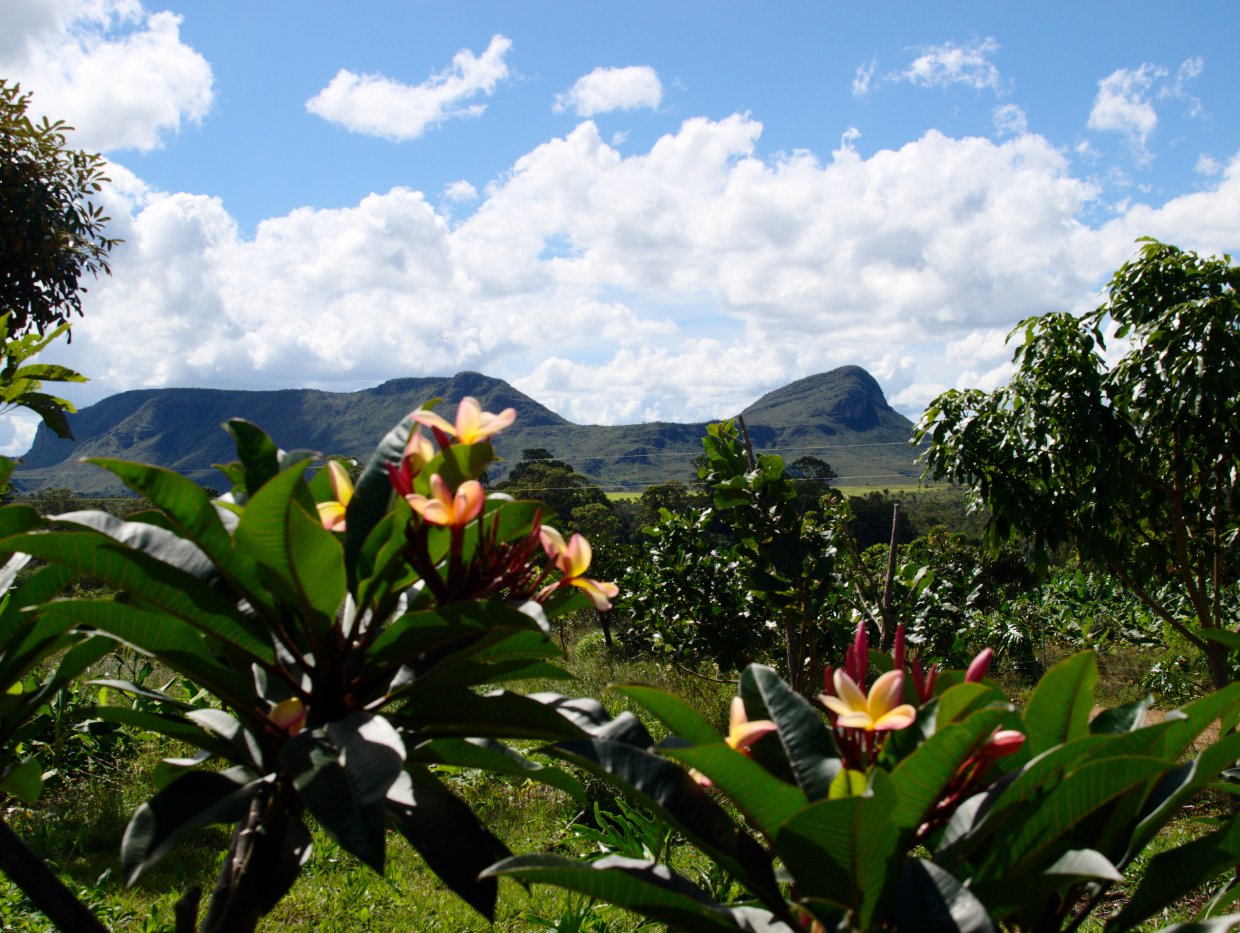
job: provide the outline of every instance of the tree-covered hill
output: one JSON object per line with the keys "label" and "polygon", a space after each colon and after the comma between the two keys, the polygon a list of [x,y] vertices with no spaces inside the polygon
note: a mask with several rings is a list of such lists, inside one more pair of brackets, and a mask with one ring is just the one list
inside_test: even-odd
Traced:
{"label": "tree-covered hill", "polygon": [[[75,441],[60,439],[41,426],[15,477],[19,490],[66,487],[87,495],[121,493],[108,473],[78,462],[85,457],[116,457],[143,461],[174,469],[210,487],[223,485],[212,465],[231,458],[231,441],[219,426],[229,418],[242,417],[261,425],[286,449],[302,448],[355,457],[367,456],[380,436],[407,413],[432,398],[443,398],[449,419],[457,398],[474,395],[487,411],[516,407],[518,422],[495,438],[498,452],[511,464],[528,448],[544,448],[607,490],[639,489],[652,483],[692,479],[706,425],[660,422],[618,426],[574,425],[504,382],[472,371],[453,376],[399,379],[349,394],[316,390],[238,391],[207,389],[156,389],[128,391],[105,399],[69,417]],[[830,462],[842,481],[894,483],[918,473],[908,441],[913,425],[889,406],[877,382],[863,368],[850,366],[802,379],[762,397],[742,412],[755,448],[780,451],[790,461],[807,454]]]}

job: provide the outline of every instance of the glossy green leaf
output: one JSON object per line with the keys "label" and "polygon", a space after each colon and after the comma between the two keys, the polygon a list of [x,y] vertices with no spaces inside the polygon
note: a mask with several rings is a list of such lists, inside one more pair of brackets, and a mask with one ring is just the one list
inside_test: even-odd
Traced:
{"label": "glossy green leaf", "polygon": [[278,449],[265,432],[252,423],[243,419],[233,418],[223,426],[233,437],[244,478],[244,493],[251,498],[259,489],[280,471]]}
{"label": "glossy green leaf", "polygon": [[1116,798],[1135,788],[1144,788],[1173,767],[1172,763],[1149,758],[1115,757],[1085,764],[1051,787],[1044,789],[1045,796],[1024,812],[1020,824],[1002,835],[1002,845],[995,845],[987,853],[977,870],[976,877],[989,880],[1005,876],[1013,870],[1029,866],[1044,856],[1060,839],[1070,836],[1077,824]]}
{"label": "glossy green leaf", "polygon": [[1021,871],[988,881],[974,882],[971,892],[982,902],[993,917],[1007,921],[1010,925],[1023,928],[1036,926],[1045,913],[1049,899],[1059,900],[1084,884],[1111,883],[1121,880],[1122,876],[1111,862],[1099,852],[1089,849],[1070,849],[1041,871]]}
{"label": "glossy green leaf", "polygon": [[252,780],[252,774],[241,767],[222,772],[191,771],[185,774],[139,807],[127,826],[122,842],[121,859],[127,883],[131,884],[170,851],[187,831],[216,822],[232,823],[241,819],[263,781]]}
{"label": "glossy green leaf", "polygon": [[[750,665],[740,677],[740,690],[750,720],[769,719],[777,724],[777,736],[788,765],[801,789],[811,801],[826,798],[829,794],[831,783],[842,766],[833,738],[823,722],[822,716],[797,694],[769,667]],[[755,759],[761,761],[760,744],[754,748]]]}
{"label": "glossy green leaf", "polygon": [[1204,836],[1154,856],[1150,861],[1136,889],[1121,911],[1109,920],[1106,927],[1107,932],[1131,929],[1190,892],[1240,863],[1240,819],[1234,816],[1219,829]]}
{"label": "glossy green leaf", "polygon": [[748,757],[720,741],[711,744],[684,748],[670,747],[661,750],[664,755],[696,769],[708,778],[764,834],[772,837],[782,825],[809,802],[805,794],[797,787],[779,780]]}
{"label": "glossy green leaf", "polygon": [[664,819],[676,826],[687,838],[735,875],[768,907],[783,902],[777,889],[769,858],[754,840],[738,828],[717,803],[680,767],[647,751],[620,742],[596,740],[578,740],[561,743],[553,748],[553,752],[607,780],[625,792],[642,800]]}
{"label": "glossy green leaf", "polygon": [[1240,755],[1240,733],[1234,732],[1207,746],[1198,756],[1167,774],[1154,790],[1147,804],[1147,810],[1133,832],[1128,852],[1121,863],[1126,865],[1132,857],[1149,843],[1187,800],[1214,779],[1225,769],[1232,767]]}
{"label": "glossy green leaf", "polygon": [[952,785],[962,766],[982,748],[1008,713],[1004,709],[987,709],[974,713],[965,721],[940,728],[892,771],[891,778],[897,792],[897,805],[892,818],[896,826],[907,832],[915,831],[924,822]]}
{"label": "glossy green leaf", "polygon": [[318,519],[307,514],[294,499],[308,461],[301,461],[271,479],[251,497],[235,533],[236,546],[272,572],[262,577],[277,590],[275,595],[300,607],[303,623],[312,623],[313,637],[320,637],[333,621],[346,592],[342,549],[334,535],[326,530]]}
{"label": "glossy green leaf", "polygon": [[1096,656],[1091,652],[1081,652],[1055,665],[1040,680],[1025,710],[1024,719],[1030,754],[1035,756],[1059,744],[1071,741],[1088,734],[1097,674]]}
{"label": "glossy green leaf", "polygon": [[248,623],[244,624],[234,614],[236,609],[214,590],[189,574],[150,555],[133,550],[93,532],[50,532],[5,539],[0,546],[13,545],[40,559],[57,563],[83,574],[97,577],[118,589],[129,593],[144,603],[185,621],[212,637],[266,664],[272,663],[274,656],[271,646],[255,636]]}
{"label": "glossy green leaf", "polygon": [[387,795],[386,810],[391,822],[419,853],[435,873],[457,894],[487,919],[493,919],[497,890],[497,881],[484,870],[511,854],[507,847],[480,823],[469,807],[444,789],[429,774],[416,770],[401,773]]}
{"label": "glossy green leaf", "polygon": [[586,791],[579,781],[560,768],[538,763],[493,739],[436,739],[422,744],[409,752],[408,760],[484,770],[491,773],[537,781],[562,790],[583,805],[587,803]]}
{"label": "glossy green leaf", "polygon": [[553,855],[517,855],[488,868],[487,875],[512,877],[527,883],[551,884],[621,907],[688,933],[711,933],[742,930],[791,933],[791,928],[773,919],[761,925],[711,900],[698,888],[663,865],[619,856],[609,856],[591,863],[584,863]]}
{"label": "glossy green leaf", "polygon": [[0,794],[6,794],[29,806],[34,806],[41,795],[43,783],[42,778],[43,768],[36,758],[27,758],[12,766],[0,779]]}
{"label": "glossy green leaf", "polygon": [[102,719],[142,730],[159,734],[192,747],[205,750],[226,760],[232,759],[235,753],[233,747],[214,733],[206,730],[180,715],[121,706],[102,706],[97,708],[97,715]]}
{"label": "glossy green leaf", "polygon": [[155,657],[172,669],[188,677],[234,705],[244,705],[252,694],[249,678],[219,663],[214,656],[209,640],[199,631],[180,620],[120,603],[91,599],[60,600],[48,606],[43,612],[42,618],[49,620],[65,619],[71,624],[90,626],[107,633],[117,639]]}
{"label": "glossy green leaf", "polygon": [[899,882],[898,929],[926,933],[989,933],[996,929],[982,903],[952,875],[931,861],[913,857],[906,862]]}
{"label": "glossy green leaf", "polygon": [[667,692],[656,688],[638,685],[617,685],[612,688],[640,704],[653,714],[676,735],[694,744],[706,745],[721,742],[721,736],[709,720],[688,704]]}
{"label": "glossy green leaf", "polygon": [[251,560],[233,550],[231,537],[216,510],[212,507],[209,494],[203,487],[174,471],[159,467],[109,458],[93,458],[88,461],[104,468],[118,477],[130,488],[144,496],[167,514],[181,534],[193,541],[218,568],[246,593],[252,603],[261,603],[263,594]]}
{"label": "glossy green leaf", "polygon": [[857,924],[863,929],[868,928],[880,905],[894,906],[894,891],[901,863],[896,857],[897,835],[891,815],[896,805],[896,792],[885,772],[877,771],[872,775],[871,795],[817,801],[784,824],[775,838],[775,848],[803,894],[854,912]]}
{"label": "glossy green leaf", "polygon": [[503,691],[481,696],[472,690],[463,688],[450,688],[421,695],[417,702],[390,715],[399,726],[424,737],[475,737],[520,738],[549,741],[580,737],[585,733],[574,717],[564,716],[555,703],[540,702],[536,697]]}
{"label": "glossy green leaf", "polygon": [[405,747],[397,731],[382,717],[364,713],[355,713],[338,722],[300,733],[281,747],[281,758],[308,809],[341,846],[381,874],[385,860],[384,828],[387,796],[404,767]]}
{"label": "glossy green leaf", "polygon": [[1145,716],[1154,701],[1151,695],[1146,698],[1116,707],[1106,709],[1096,715],[1090,723],[1090,733],[1095,734],[1122,734],[1131,732],[1145,725]]}

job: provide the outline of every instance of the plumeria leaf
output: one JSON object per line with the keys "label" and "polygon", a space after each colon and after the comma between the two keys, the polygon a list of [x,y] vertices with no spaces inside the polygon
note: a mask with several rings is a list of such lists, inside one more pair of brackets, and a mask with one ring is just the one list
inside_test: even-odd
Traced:
{"label": "plumeria leaf", "polygon": [[253,633],[251,624],[240,620],[233,605],[212,588],[188,573],[159,559],[159,553],[149,554],[126,547],[101,534],[84,530],[80,532],[49,532],[21,536],[0,541],[0,548],[9,546],[86,575],[96,577],[137,598],[148,607],[154,607],[187,622],[217,641],[261,662],[271,664],[275,658],[272,648]]}
{"label": "plumeria leaf", "polygon": [[558,744],[550,751],[610,781],[628,794],[637,796],[663,818],[674,825],[697,846],[734,874],[768,906],[782,905],[783,900],[777,889],[769,858],[752,838],[740,831],[727,815],[684,770],[669,761],[622,742],[593,740],[578,740]]}
{"label": "plumeria leaf", "polygon": [[890,774],[898,794],[897,804],[893,817],[895,824],[906,832],[912,832],[925,822],[933,809],[944,797],[961,768],[984,744],[1007,715],[1007,710],[991,709],[975,713],[962,723],[952,724],[938,730],[912,753],[903,759]]}
{"label": "plumeria leaf", "polygon": [[447,791],[428,773],[416,769],[400,774],[386,797],[387,814],[393,824],[448,886],[483,916],[493,919],[498,882],[484,870],[511,854],[507,847],[480,823],[469,807]]}
{"label": "plumeria leaf", "polygon": [[36,758],[26,758],[9,769],[0,779],[0,794],[6,794],[29,806],[34,806],[41,795],[43,784],[43,767]]}
{"label": "plumeria leaf", "polygon": [[1145,723],[1145,715],[1153,702],[1153,696],[1147,696],[1146,698],[1120,706],[1103,710],[1091,720],[1089,729],[1092,734],[1124,734],[1142,727]]}
{"label": "plumeria leaf", "polygon": [[[810,800],[824,799],[829,795],[831,784],[842,766],[836,746],[819,713],[797,694],[770,668],[760,665],[749,665],[740,677],[740,691],[750,720],[770,719],[778,725],[776,734],[785,759],[799,786]],[[755,759],[762,763],[762,748],[774,746],[773,737],[754,745],[753,754]]]}
{"label": "plumeria leaf", "polygon": [[885,771],[873,771],[870,796],[816,801],[784,824],[775,838],[775,846],[802,893],[854,912],[861,929],[868,929],[878,906],[894,903],[894,889],[901,862],[896,856],[897,832],[890,816],[896,804],[896,792]]}
{"label": "plumeria leaf", "polygon": [[280,471],[278,449],[267,434],[251,422],[237,418],[227,422],[224,426],[234,439],[244,478],[244,492],[251,497]]}
{"label": "plumeria leaf", "polygon": [[487,870],[486,875],[512,877],[527,883],[550,884],[616,905],[688,933],[716,933],[720,931],[767,931],[771,933],[791,933],[792,928],[764,912],[741,912],[716,903],[697,887],[665,866],[646,861],[610,855],[589,864],[553,855],[518,855],[505,860]]}
{"label": "plumeria leaf", "polygon": [[537,781],[564,791],[584,806],[587,802],[587,794],[581,783],[561,768],[537,762],[492,739],[437,739],[421,744],[409,754],[410,760],[486,770],[490,773]]}
{"label": "plumeria leaf", "polygon": [[1043,676],[1030,699],[1024,714],[1025,730],[1028,740],[1030,754],[1035,756],[1059,744],[1077,739],[1089,733],[1089,718],[1093,707],[1094,687],[1097,680],[1097,661],[1093,652],[1080,652],[1055,665]]}
{"label": "plumeria leaf", "polygon": [[773,836],[779,827],[809,802],[805,794],[797,787],[779,780],[745,755],[718,740],[715,744],[681,748],[670,747],[662,749],[662,753],[695,769],[708,778],[766,835]]}
{"label": "plumeria leaf", "polygon": [[951,874],[931,861],[914,857],[905,863],[899,886],[898,929],[917,930],[926,933],[989,933],[996,929],[983,904]]}
{"label": "plumeria leaf", "polygon": [[387,795],[404,768],[405,747],[398,732],[382,717],[364,713],[355,713],[338,722],[300,733],[282,746],[281,758],[309,810],[341,846],[381,874],[385,860],[384,828]]}
{"label": "plumeria leaf", "polygon": [[690,705],[668,693],[656,688],[637,685],[617,685],[614,689],[640,704],[661,720],[673,733],[694,744],[715,744],[721,741],[720,734],[709,721]]}
{"label": "plumeria leaf", "polygon": [[1136,890],[1120,912],[1110,919],[1106,927],[1107,932],[1131,929],[1165,908],[1170,903],[1240,863],[1240,819],[1234,816],[1219,829],[1205,836],[1154,856],[1150,861]]}
{"label": "plumeria leaf", "polygon": [[244,705],[250,694],[248,678],[221,664],[216,660],[209,640],[198,631],[178,620],[161,613],[150,612],[131,605],[95,599],[59,600],[43,609],[42,618],[48,620],[64,619],[70,624],[90,626],[159,659],[164,664],[209,689],[218,696],[236,705]]}
{"label": "plumeria leaf", "polygon": [[139,807],[127,826],[122,843],[122,865],[127,883],[132,884],[148,869],[174,848],[178,840],[191,829],[218,822],[231,823],[241,819],[262,782],[253,780],[252,773],[240,767],[221,772],[189,771]]}

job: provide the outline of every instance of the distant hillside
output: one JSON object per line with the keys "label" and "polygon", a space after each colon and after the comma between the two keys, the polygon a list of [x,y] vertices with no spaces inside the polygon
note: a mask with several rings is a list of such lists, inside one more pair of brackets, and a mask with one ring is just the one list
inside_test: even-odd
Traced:
{"label": "distant hillside", "polygon": [[[20,490],[65,486],[82,494],[113,495],[125,492],[104,470],[78,462],[81,458],[106,456],[148,462],[171,468],[205,485],[220,487],[224,481],[212,465],[234,459],[230,439],[219,425],[236,416],[261,425],[280,446],[365,458],[379,438],[404,416],[431,398],[444,398],[449,419],[456,399],[472,394],[488,412],[516,407],[518,422],[495,438],[498,453],[512,462],[528,448],[544,448],[607,489],[639,489],[651,483],[693,479],[692,460],[700,453],[705,424],[652,423],[620,426],[576,426],[504,382],[478,373],[464,372],[455,376],[399,379],[355,393],[334,393],[315,390],[239,391],[204,389],[160,389],[128,391],[105,399],[69,417],[76,441],[60,440],[42,426],[13,479]],[[764,396],[742,412],[755,448],[781,452],[788,461],[807,454],[828,461],[843,478],[874,477],[876,483],[898,482],[894,474],[917,475],[908,441],[913,424],[889,407],[877,382],[863,368],[851,366],[799,380]]]}

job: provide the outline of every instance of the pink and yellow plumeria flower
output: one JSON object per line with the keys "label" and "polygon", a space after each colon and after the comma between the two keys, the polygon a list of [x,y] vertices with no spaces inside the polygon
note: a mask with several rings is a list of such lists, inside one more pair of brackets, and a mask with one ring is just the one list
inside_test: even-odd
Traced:
{"label": "pink and yellow plumeria flower", "polygon": [[729,735],[724,739],[731,748],[745,753],[761,737],[777,730],[776,724],[769,720],[748,721],[743,699],[738,696],[731,700],[729,723]]}
{"label": "pink and yellow plumeria flower", "polygon": [[485,496],[482,486],[477,480],[468,480],[460,484],[454,494],[438,474],[430,476],[431,497],[414,494],[405,495],[406,500],[414,511],[428,524],[447,527],[462,527],[477,516],[482,510]]}
{"label": "pink and yellow plumeria flower", "polygon": [[345,516],[347,507],[353,496],[354,488],[347,469],[343,464],[335,460],[330,460],[327,465],[333,493],[335,500],[318,503],[317,508],[323,527],[330,531],[337,532],[345,532]]}
{"label": "pink and yellow plumeria flower", "polygon": [[415,426],[408,439],[398,468],[390,463],[386,465],[391,483],[399,495],[406,496],[413,494],[413,480],[435,456],[435,449],[430,440],[421,434],[420,430]]}
{"label": "pink and yellow plumeria flower", "polygon": [[612,606],[610,600],[618,596],[619,588],[615,583],[598,581],[584,576],[589,567],[592,557],[592,550],[588,540],[578,533],[574,533],[566,544],[562,536],[555,528],[543,525],[540,530],[540,540],[554,567],[562,573],[562,579],[543,592],[545,593],[556,586],[571,585],[579,587],[588,594],[599,611],[609,610]]}
{"label": "pink and yellow plumeria flower", "polygon": [[[743,699],[738,696],[732,699],[729,720],[729,731],[724,740],[729,747],[747,756],[749,748],[762,737],[777,730],[777,725],[769,720],[748,721]],[[712,786],[712,781],[697,769],[690,769],[690,775],[695,781],[703,786]]]}
{"label": "pink and yellow plumeria flower", "polygon": [[844,670],[835,670],[833,683],[837,696],[822,695],[819,700],[837,715],[836,726],[864,730],[868,732],[897,730],[909,726],[916,718],[916,711],[912,705],[902,703],[904,673],[897,670],[888,671],[876,680],[866,696],[853,680]]}
{"label": "pink and yellow plumeria flower", "polygon": [[455,424],[450,423],[440,415],[432,411],[417,411],[413,416],[418,423],[449,436],[455,437],[458,443],[467,445],[481,442],[514,422],[516,415],[515,409],[510,407],[498,414],[483,412],[477,400],[468,396],[462,399],[458,405]]}

